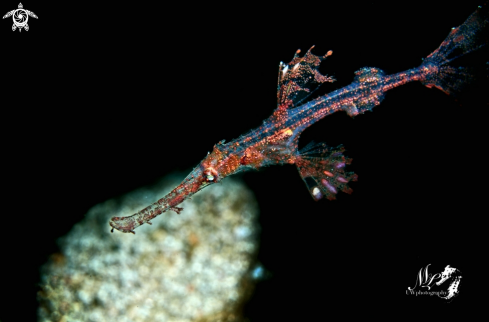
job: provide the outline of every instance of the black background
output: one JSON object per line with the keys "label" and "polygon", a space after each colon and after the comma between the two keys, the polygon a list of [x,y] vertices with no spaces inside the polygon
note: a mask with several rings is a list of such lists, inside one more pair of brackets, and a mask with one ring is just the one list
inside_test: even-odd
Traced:
{"label": "black background", "polygon": [[[29,18],[30,31],[11,32],[11,18],[0,21],[2,69],[1,105],[2,205],[2,266],[4,280],[0,308],[0,321],[28,321],[36,319],[39,268],[57,248],[56,239],[65,235],[93,205],[149,184],[174,171],[190,171],[220,139],[231,140],[257,126],[272,113],[275,106],[278,63],[290,61],[295,51],[315,45],[314,54],[335,53],[322,64],[321,71],[338,79],[336,83],[322,86],[319,95],[350,84],[357,69],[367,66],[378,67],[390,74],[418,66],[445,38],[452,27],[460,25],[481,2],[467,0],[451,6],[442,1],[381,3],[368,1],[339,3],[327,1],[262,6],[245,2],[218,5],[210,3],[167,5],[145,2],[136,3],[87,4],[23,2],[24,8],[33,11],[40,19]],[[244,312],[252,321],[323,320],[335,315],[358,318],[373,316],[393,320],[410,315],[418,319],[469,316],[478,310],[479,275],[469,263],[484,256],[479,250],[484,239],[481,222],[485,208],[485,125],[488,105],[481,93],[488,90],[482,81],[470,87],[461,101],[414,82],[390,91],[375,111],[352,119],[342,112],[332,115],[312,126],[301,137],[301,147],[313,139],[333,146],[344,144],[353,163],[349,168],[360,176],[352,195],[340,194],[336,201],[313,202],[294,166],[273,167],[241,175],[258,198],[262,231],[258,259],[271,274],[271,278],[259,283]],[[463,271],[462,294],[449,305],[433,298],[406,296],[407,286],[413,287],[418,270],[430,263],[441,270],[448,264]],[[3,1],[1,7],[3,14],[17,7],[18,3]]]}

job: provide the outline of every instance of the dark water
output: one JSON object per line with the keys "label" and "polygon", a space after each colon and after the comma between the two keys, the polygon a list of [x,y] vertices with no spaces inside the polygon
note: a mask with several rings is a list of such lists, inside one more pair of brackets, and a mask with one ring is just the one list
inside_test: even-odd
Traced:
{"label": "dark water", "polygon": [[[24,8],[34,11],[39,19],[29,19],[30,30],[12,33],[8,19],[1,22],[3,67],[2,142],[4,179],[3,252],[7,299],[0,308],[0,321],[27,321],[36,319],[38,269],[57,248],[55,240],[69,231],[93,205],[151,183],[173,171],[191,169],[222,139],[230,140],[258,125],[275,109],[278,61],[288,62],[298,47],[304,51],[314,44],[316,54],[334,50],[320,71],[339,80],[320,89],[318,94],[350,84],[354,71],[366,66],[379,67],[389,74],[415,67],[444,40],[451,28],[461,24],[479,3],[472,0],[449,6],[436,0],[429,4],[334,3],[312,2],[296,7],[285,5],[267,8],[246,3],[221,6],[205,3],[175,7],[145,3],[100,5],[64,4],[59,6],[24,3]],[[242,177],[255,193],[261,209],[261,248],[258,258],[273,276],[259,284],[244,313],[253,321],[325,319],[334,313],[357,317],[386,315],[386,308],[415,315],[426,309],[432,314],[457,314],[472,301],[469,290],[441,311],[435,299],[407,296],[404,291],[413,284],[418,270],[430,263],[470,271],[470,258],[465,250],[479,248],[481,208],[484,192],[484,123],[488,103],[478,96],[485,84],[476,83],[461,105],[445,94],[413,83],[389,92],[374,112],[351,119],[345,114],[332,115],[314,125],[301,136],[301,146],[313,140],[333,145],[344,144],[353,163],[349,168],[360,176],[351,196],[340,194],[337,201],[313,201],[293,165],[246,173]],[[1,6],[6,13],[17,5]],[[24,303],[20,310],[13,304]]]}

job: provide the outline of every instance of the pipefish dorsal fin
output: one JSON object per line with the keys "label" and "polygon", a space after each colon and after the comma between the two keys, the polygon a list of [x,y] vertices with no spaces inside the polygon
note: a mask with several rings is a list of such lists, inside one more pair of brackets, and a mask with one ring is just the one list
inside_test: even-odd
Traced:
{"label": "pipefish dorsal fin", "polygon": [[331,50],[327,52],[324,56],[316,56],[310,52],[314,47],[313,45],[303,57],[299,57],[300,49],[297,50],[293,58],[288,64],[280,63],[279,70],[277,93],[277,106],[281,109],[286,109],[296,107],[302,102],[304,102],[319,85],[325,82],[331,82],[335,81],[333,77],[322,75],[318,70],[322,61],[332,54]]}

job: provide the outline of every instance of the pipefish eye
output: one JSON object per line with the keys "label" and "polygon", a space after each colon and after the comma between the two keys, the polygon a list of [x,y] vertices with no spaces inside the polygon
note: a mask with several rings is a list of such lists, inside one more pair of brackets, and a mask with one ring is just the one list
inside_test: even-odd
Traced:
{"label": "pipefish eye", "polygon": [[204,179],[206,182],[216,182],[217,178],[217,172],[215,169],[211,168],[206,168],[203,173]]}

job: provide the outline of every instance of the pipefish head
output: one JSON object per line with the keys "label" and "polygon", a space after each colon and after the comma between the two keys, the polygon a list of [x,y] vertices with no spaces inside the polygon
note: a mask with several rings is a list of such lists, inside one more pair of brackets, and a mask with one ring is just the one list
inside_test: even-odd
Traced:
{"label": "pipefish head", "polygon": [[130,217],[112,217],[109,222],[109,224],[112,228],[112,233],[114,229],[115,229],[125,233],[129,233],[130,232],[134,234],[134,229],[140,225],[135,226],[136,222]]}
{"label": "pipefish head", "polygon": [[179,213],[183,208],[177,207],[182,202],[205,187],[218,182],[228,175],[236,172],[240,165],[238,156],[232,153],[220,151],[215,145],[212,153],[209,152],[199,165],[193,169],[181,183],[164,197],[149,206],[130,216],[124,217],[112,217],[109,222],[111,227],[125,233],[135,233],[134,229],[143,224],[148,223],[157,216],[169,210]]}

